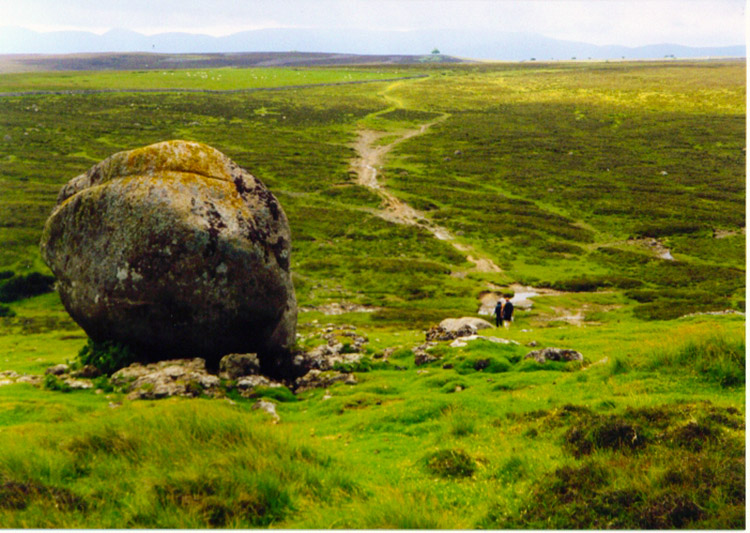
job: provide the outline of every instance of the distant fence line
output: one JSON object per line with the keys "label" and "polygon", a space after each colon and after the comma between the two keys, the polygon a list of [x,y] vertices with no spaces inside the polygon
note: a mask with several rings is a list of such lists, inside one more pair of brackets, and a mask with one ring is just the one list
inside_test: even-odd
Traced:
{"label": "distant fence line", "polygon": [[80,95],[114,93],[172,93],[176,92],[191,93],[203,93],[226,94],[248,92],[289,90],[331,86],[351,85],[382,82],[390,82],[413,79],[426,78],[428,74],[422,74],[406,77],[366,80],[347,81],[310,84],[232,89],[206,89],[184,88],[156,88],[150,89],[146,88],[120,89],[82,89],[27,91],[7,92],[0,92],[0,97],[16,97],[46,95]]}

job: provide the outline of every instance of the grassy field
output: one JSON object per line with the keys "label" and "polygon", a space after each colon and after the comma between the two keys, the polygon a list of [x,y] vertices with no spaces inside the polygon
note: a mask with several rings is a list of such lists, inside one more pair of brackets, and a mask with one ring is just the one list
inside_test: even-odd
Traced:
{"label": "grassy field", "polygon": [[113,70],[97,72],[76,72],[60,73],[56,72],[18,73],[3,74],[0,78],[0,92],[9,92],[42,90],[46,91],[120,89],[181,89],[234,90],[302,85],[376,80],[404,76],[399,70],[386,67],[366,70],[350,68],[227,68],[209,69],[176,69],[131,71],[124,75],[119,71]]}
{"label": "grassy field", "polygon": [[[299,329],[306,347],[325,324],[351,324],[368,337],[365,362],[353,367],[358,385],[339,384],[276,400],[279,424],[241,397],[129,401],[117,390],[62,392],[19,383],[0,386],[0,524],[14,528],[273,528],[743,529],[745,525],[745,68],[743,62],[596,62],[331,69],[225,69],[165,72],[12,74],[0,76],[0,91],[100,88],[247,88],[428,75],[421,79],[250,93],[118,93],[3,97],[0,103],[0,369],[39,375],[50,365],[74,360],[87,339],[52,293],[32,288],[31,273],[50,274],[37,252],[41,230],[62,184],[114,152],[173,138],[201,141],[219,149],[263,181],[281,201],[292,225],[294,282],[300,306]],[[484,332],[519,344],[474,341],[465,347],[436,346],[437,362],[417,367],[411,349],[424,341],[424,329],[447,317],[476,316],[483,292],[518,290],[522,284],[542,292],[530,310],[518,309],[512,328]],[[351,165],[359,129],[382,131],[381,146],[426,123],[431,127],[392,148],[379,174],[383,186],[455,236],[455,242],[438,240],[426,228],[389,222],[380,216],[381,196],[358,184]],[[523,358],[533,345],[578,349],[585,363],[533,363]],[[373,311],[325,315],[322,306],[334,302],[359,304]],[[501,272],[483,272],[453,243],[500,266]]]}

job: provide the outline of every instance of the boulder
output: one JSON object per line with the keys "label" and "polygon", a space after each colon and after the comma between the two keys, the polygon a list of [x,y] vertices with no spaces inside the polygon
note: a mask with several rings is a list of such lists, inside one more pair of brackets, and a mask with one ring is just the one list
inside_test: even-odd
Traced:
{"label": "boulder", "polygon": [[425,336],[427,342],[438,341],[446,341],[456,339],[461,337],[471,336],[477,334],[477,329],[472,325],[467,323],[462,325],[457,328],[449,330],[442,326],[443,325],[434,326],[427,331]]}
{"label": "boulder", "polygon": [[228,354],[221,359],[219,367],[220,371],[220,376],[224,379],[229,379],[234,380],[244,376],[256,375],[260,373],[260,365],[257,354],[251,353],[245,354]]}
{"label": "boulder", "polygon": [[474,328],[475,332],[484,329],[494,328],[494,326],[489,322],[480,318],[470,317],[463,317],[461,318],[448,318],[440,322],[439,326],[450,332],[456,332],[468,325]]}
{"label": "boulder", "polygon": [[277,200],[261,182],[214,148],[196,142],[167,141],[113,155],[67,183],[59,193],[57,204],[45,225],[40,246],[43,258],[56,276],[58,293],[69,314],[94,341],[116,341],[128,345],[145,361],[201,356],[215,369],[224,354],[256,352],[268,367],[278,367],[295,341],[297,306],[290,274],[290,233],[287,218]]}
{"label": "boulder", "polygon": [[570,349],[550,348],[543,348],[545,349],[529,352],[523,359],[533,359],[540,363],[543,363],[547,361],[561,361],[565,362],[574,361],[583,361],[583,355],[579,352]]}

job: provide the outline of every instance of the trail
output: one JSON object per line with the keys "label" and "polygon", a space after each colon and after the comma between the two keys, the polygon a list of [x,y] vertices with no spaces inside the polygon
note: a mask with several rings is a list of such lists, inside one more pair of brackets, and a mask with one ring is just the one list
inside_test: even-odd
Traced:
{"label": "trail", "polygon": [[473,270],[481,272],[501,272],[500,268],[490,259],[479,256],[472,246],[457,242],[455,236],[445,228],[428,219],[424,214],[397,197],[386,189],[378,179],[378,169],[381,168],[387,154],[397,145],[416,136],[423,134],[432,126],[446,119],[447,114],[415,129],[404,130],[397,133],[398,137],[388,144],[377,144],[382,137],[395,135],[391,132],[385,132],[363,129],[358,131],[358,137],[353,146],[358,156],[352,160],[351,167],[356,173],[358,183],[377,193],[383,201],[384,209],[376,214],[386,220],[396,223],[420,227],[427,230],[437,239],[448,242],[457,250],[466,256],[467,260],[475,265]]}

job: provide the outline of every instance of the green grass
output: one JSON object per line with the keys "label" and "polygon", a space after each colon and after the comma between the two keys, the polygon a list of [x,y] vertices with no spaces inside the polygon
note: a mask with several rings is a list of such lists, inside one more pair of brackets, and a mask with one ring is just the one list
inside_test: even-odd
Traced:
{"label": "green grass", "polygon": [[[0,283],[47,271],[37,252],[41,229],[62,185],[111,153],[171,138],[198,140],[216,147],[265,182],[284,205],[293,234],[292,269],[300,306],[299,332],[307,337],[328,323],[353,324],[369,338],[366,361],[350,368],[359,381],[293,395],[286,389],[260,389],[254,398],[131,401],[101,381],[102,390],[62,392],[22,384],[0,385],[0,524],[14,528],[428,528],[433,529],[744,528],[745,316],[687,314],[745,308],[744,200],[745,70],[738,62],[617,63],[514,64],[346,69],[239,69],[130,73],[59,73],[0,76],[1,90],[174,87],[223,89],[308,84],[430,73],[420,80],[232,94],[162,93],[51,95],[4,98],[0,129]],[[53,293],[6,302],[0,321],[0,369],[40,375],[51,365],[75,360],[88,341]],[[383,164],[382,179],[388,189],[455,234],[460,242],[503,267],[503,273],[475,273],[465,254],[422,229],[390,223],[377,216],[380,197],[356,184],[349,166],[358,127],[380,128],[392,142],[400,130],[439,120],[424,133],[399,144]],[[447,317],[476,316],[483,290],[504,290],[514,282],[559,289],[534,298],[531,310],[517,309],[512,327],[481,331],[519,344],[475,341],[464,347],[436,346],[437,362],[416,368],[411,349],[424,341],[424,330]],[[537,363],[522,359],[530,350],[546,347],[572,348],[584,354],[584,363]],[[327,316],[314,307],[331,302],[350,302],[377,308],[372,312]],[[658,238],[677,260],[663,261],[639,239]],[[250,407],[260,397],[275,403],[281,423]],[[395,348],[386,362],[376,356]]]}
{"label": "green grass", "polygon": [[233,90],[362,81],[402,77],[404,72],[387,68],[367,69],[339,68],[228,68],[160,70],[152,71],[51,72],[5,74],[0,77],[0,92],[82,90],[113,89],[186,89]]}

